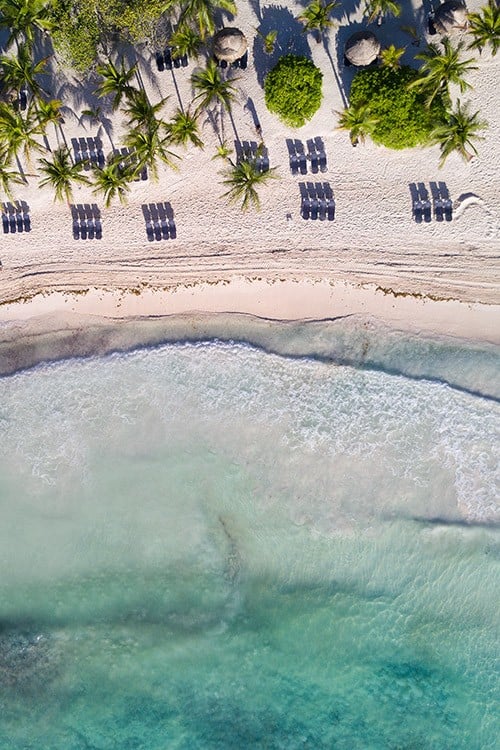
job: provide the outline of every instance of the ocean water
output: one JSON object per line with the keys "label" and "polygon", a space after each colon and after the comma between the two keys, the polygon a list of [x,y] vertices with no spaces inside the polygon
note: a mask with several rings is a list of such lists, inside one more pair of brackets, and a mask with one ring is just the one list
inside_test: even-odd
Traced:
{"label": "ocean water", "polygon": [[484,750],[498,747],[500,733],[498,660],[500,547],[498,494],[500,406],[494,394],[500,369],[492,351],[464,347],[447,362],[436,343],[408,339],[398,346],[397,366],[357,367],[313,358],[281,356],[242,344],[216,342],[173,344],[98,358],[60,362],[0,379],[0,749],[5,750],[181,750],[228,748],[376,750]]}

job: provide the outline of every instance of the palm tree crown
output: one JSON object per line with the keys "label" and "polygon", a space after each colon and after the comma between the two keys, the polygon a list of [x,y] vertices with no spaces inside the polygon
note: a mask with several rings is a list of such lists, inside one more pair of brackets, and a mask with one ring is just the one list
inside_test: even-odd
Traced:
{"label": "palm tree crown", "polygon": [[40,188],[49,185],[55,189],[55,195],[54,200],[71,202],[72,198],[72,182],[89,185],[90,181],[86,176],[81,173],[84,166],[83,162],[72,163],[69,150],[65,147],[61,147],[54,152],[52,161],[43,158],[39,160],[39,171],[46,176],[39,182]]}
{"label": "palm tree crown", "polygon": [[147,130],[151,126],[155,124],[157,115],[169,97],[166,97],[156,104],[152,106],[145,92],[141,90],[134,89],[130,94],[128,100],[128,105],[121,110],[129,117],[127,125]]}
{"label": "palm tree crown", "polygon": [[10,35],[8,41],[8,45],[14,40],[18,43],[19,39],[23,39],[28,46],[32,48],[34,41],[36,32],[50,31],[53,27],[53,23],[50,17],[50,8],[51,2],[46,0],[2,0],[0,8],[0,27],[4,27],[10,29]]}
{"label": "palm tree crown", "polygon": [[321,0],[311,0],[304,10],[302,14],[297,17],[304,26],[303,32],[319,32],[318,37],[318,42],[321,42],[321,34],[334,25],[334,21],[331,21],[330,16],[333,11],[340,4],[335,0],[325,3]]}
{"label": "palm tree crown", "polygon": [[405,52],[405,48],[396,48],[393,43],[386,48],[382,50],[380,55],[382,64],[383,66],[388,68],[394,70],[400,67],[400,60]]}
{"label": "palm tree crown", "polygon": [[152,177],[157,180],[158,175],[156,162],[158,158],[164,163],[171,168],[177,168],[174,160],[178,156],[168,149],[169,141],[167,136],[161,136],[161,129],[163,123],[159,121],[154,121],[147,129],[141,130],[134,129],[125,137],[125,144],[135,156],[137,160],[134,176],[145,167],[147,167]]}
{"label": "palm tree crown", "polygon": [[113,95],[113,111],[118,108],[124,96],[127,97],[131,96],[136,89],[132,86],[130,82],[136,71],[136,64],[127,70],[125,67],[124,61],[122,58],[119,69],[110,59],[105,65],[97,66],[97,71],[103,78],[96,91],[99,97],[103,97],[109,95]]}
{"label": "palm tree crown", "polygon": [[352,145],[355,146],[360,142],[364,142],[365,138],[378,123],[378,119],[372,115],[369,104],[360,104],[356,105],[351,105],[341,112],[337,112],[339,117],[337,129],[342,130],[348,130]]}
{"label": "palm tree crown", "polygon": [[43,146],[37,141],[35,136],[42,134],[42,129],[32,108],[30,108],[23,114],[4,103],[0,103],[0,143],[3,147],[9,161],[14,157],[17,157],[22,148],[25,157],[28,161],[31,150],[43,151]]}
{"label": "palm tree crown", "polygon": [[191,57],[197,57],[202,41],[200,35],[187,23],[181,23],[169,39],[169,44],[172,48],[172,56],[175,58],[187,55]]}
{"label": "palm tree crown", "polygon": [[13,196],[11,188],[11,184],[24,184],[24,180],[20,173],[11,169],[10,160],[5,147],[0,152],[0,189],[6,197],[12,200]]}
{"label": "palm tree crown", "polygon": [[236,202],[241,201],[242,210],[246,210],[252,205],[258,209],[260,206],[259,196],[256,188],[270,179],[276,179],[276,168],[272,168],[266,171],[262,172],[258,167],[255,159],[250,158],[240,160],[237,164],[231,163],[231,167],[225,173],[226,176],[222,183],[230,187],[223,197],[228,198],[230,202]]}
{"label": "palm tree crown", "polygon": [[215,26],[214,17],[217,10],[222,10],[232,15],[236,15],[236,6],[234,0],[185,0],[181,5],[181,11],[179,21],[180,26],[188,22],[194,22],[198,28],[200,38],[204,40],[206,36],[214,34],[215,30]]}
{"label": "palm tree crown", "polygon": [[401,10],[400,4],[395,0],[366,0],[365,15],[368,15],[368,22],[370,23],[377,19],[379,24],[382,22],[382,18],[385,16],[391,15],[395,17],[399,17]]}
{"label": "palm tree crown", "polygon": [[94,186],[93,193],[97,195],[102,194],[107,209],[116,196],[122,204],[126,203],[127,198],[127,194],[130,190],[130,180],[133,179],[135,172],[121,161],[116,160],[102,167],[95,166],[93,170],[94,182]]}
{"label": "palm tree crown", "polygon": [[469,44],[469,48],[473,49],[477,49],[481,52],[485,46],[490,46],[492,54],[494,57],[500,47],[500,7],[495,0],[488,0],[488,4],[482,8],[480,12],[469,14],[469,29],[473,37],[473,41]]}
{"label": "palm tree crown", "polygon": [[197,147],[203,148],[203,142],[199,136],[198,127],[196,116],[184,111],[177,109],[171,121],[167,124],[166,129],[169,137],[172,143],[185,146],[190,142]]}
{"label": "palm tree crown", "polygon": [[470,71],[477,69],[473,59],[461,60],[460,55],[464,45],[461,41],[455,48],[446,36],[442,41],[444,52],[435,44],[429,44],[427,50],[415,56],[424,62],[420,70],[421,76],[410,84],[410,88],[419,88],[429,92],[428,105],[432,102],[436,95],[440,94],[449,100],[448,87],[450,83],[458,85],[462,93],[471,86],[465,81],[464,76]]}
{"label": "palm tree crown", "polygon": [[0,66],[3,80],[7,87],[18,92],[25,87],[29,88],[33,94],[39,96],[43,90],[36,79],[37,75],[41,75],[45,72],[47,57],[36,63],[33,62],[31,50],[25,43],[19,46],[16,55],[4,55],[0,56]]}
{"label": "palm tree crown", "polygon": [[446,120],[437,126],[431,134],[431,142],[440,146],[441,151],[440,168],[452,152],[457,151],[467,162],[478,153],[473,141],[484,140],[479,132],[487,127],[487,122],[479,120],[479,111],[470,115],[468,103],[462,105],[458,99],[455,110],[448,112]]}
{"label": "palm tree crown", "polygon": [[194,88],[198,92],[193,101],[200,100],[198,110],[208,107],[212,104],[219,103],[230,112],[231,102],[235,100],[236,91],[231,80],[223,80],[219,68],[214,60],[209,60],[205,69],[198,72],[193,73],[191,80]]}

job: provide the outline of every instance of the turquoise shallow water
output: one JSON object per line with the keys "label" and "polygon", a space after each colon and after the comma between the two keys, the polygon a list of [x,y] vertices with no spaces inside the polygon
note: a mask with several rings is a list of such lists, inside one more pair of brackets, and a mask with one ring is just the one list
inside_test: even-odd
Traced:
{"label": "turquoise shallow water", "polygon": [[[498,491],[498,402],[425,378],[425,358],[419,358],[419,379],[305,359],[288,359],[240,345],[209,343],[202,345],[173,345],[92,360],[62,362],[0,380],[0,747],[6,750],[219,748],[478,749],[498,747],[498,578],[500,562]],[[492,355],[464,351],[470,391],[493,388]],[[438,357],[429,344],[429,364],[434,374]],[[416,354],[410,339],[403,350]]]}

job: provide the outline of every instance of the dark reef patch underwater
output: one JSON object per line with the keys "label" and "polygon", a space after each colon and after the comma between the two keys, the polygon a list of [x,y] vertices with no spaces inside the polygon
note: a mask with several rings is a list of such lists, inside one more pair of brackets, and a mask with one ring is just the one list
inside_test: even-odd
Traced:
{"label": "dark reef patch underwater", "polygon": [[399,339],[395,367],[385,347],[385,366],[354,367],[318,359],[287,358],[242,345],[217,343],[171,345],[101,358],[60,362],[0,380],[0,750],[195,750],[199,749],[494,750],[500,737],[498,659],[499,510],[497,503],[499,406],[493,396],[495,365],[492,350],[455,351],[448,361],[420,341]]}

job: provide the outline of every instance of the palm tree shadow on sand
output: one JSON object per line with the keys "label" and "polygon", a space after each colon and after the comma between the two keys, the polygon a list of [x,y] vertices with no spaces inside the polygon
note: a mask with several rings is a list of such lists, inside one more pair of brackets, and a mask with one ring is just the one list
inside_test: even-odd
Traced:
{"label": "palm tree shadow on sand", "polygon": [[[261,22],[258,28],[259,34],[254,38],[253,53],[253,58],[258,81],[263,87],[265,76],[275,66],[279,58],[286,54],[302,55],[311,60],[311,51],[306,35],[302,33],[303,28],[301,23],[294,17],[290,10],[281,6],[271,6],[262,9]],[[268,55],[264,50],[262,38],[272,31],[277,31],[273,54]]]}

